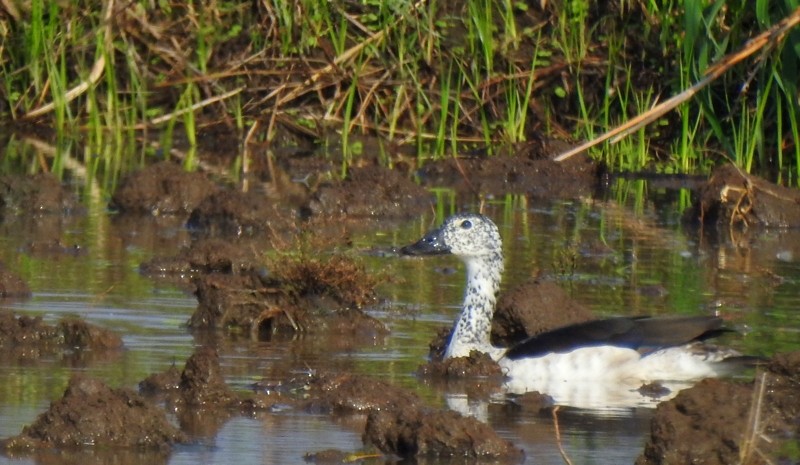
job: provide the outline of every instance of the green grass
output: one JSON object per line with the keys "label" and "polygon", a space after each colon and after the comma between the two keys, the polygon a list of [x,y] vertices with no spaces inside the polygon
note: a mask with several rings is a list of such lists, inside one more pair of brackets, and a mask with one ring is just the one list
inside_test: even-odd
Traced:
{"label": "green grass", "polygon": [[[343,175],[359,156],[352,137],[374,137],[392,144],[414,146],[422,160],[450,156],[479,147],[491,154],[535,136],[584,139],[600,134],[698,81],[709,66],[797,8],[800,0],[625,2],[609,5],[579,0],[533,4],[512,1],[416,2],[393,0],[340,3],[316,0],[246,4],[232,2],[196,3],[142,2],[112,3],[112,12],[79,5],[30,0],[10,26],[0,27],[0,123],[32,123],[53,129],[58,140],[75,139],[103,156],[130,157],[128,161],[104,163],[104,167],[137,165],[157,153],[168,153],[177,141],[194,148],[204,128],[222,125],[240,140],[257,120],[271,142],[278,131],[319,141],[339,137]],[[800,59],[800,31],[793,29],[779,46],[737,66],[691,101],[626,141],[601,147],[591,154],[622,170],[651,169],[668,172],[703,172],[729,159],[748,171],[774,174],[783,183],[796,185],[800,176],[797,70]],[[96,63],[104,63],[100,77],[90,80]],[[53,106],[32,119],[25,116],[49,104]],[[161,150],[146,147],[156,133]],[[390,152],[380,158],[391,166]],[[197,161],[185,158],[189,170]]]}

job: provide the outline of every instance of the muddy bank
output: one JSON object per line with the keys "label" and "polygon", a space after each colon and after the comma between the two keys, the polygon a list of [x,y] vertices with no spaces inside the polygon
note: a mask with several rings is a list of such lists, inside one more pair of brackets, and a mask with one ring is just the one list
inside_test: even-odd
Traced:
{"label": "muddy bank", "polygon": [[602,169],[597,163],[585,156],[579,156],[564,162],[555,162],[538,152],[526,156],[522,154],[514,156],[497,156],[482,158],[449,158],[425,164],[417,173],[423,186],[438,187],[448,186],[460,193],[478,194],[496,196],[507,194],[522,194],[539,199],[553,199],[591,197],[598,188]]}
{"label": "muddy bank", "polygon": [[673,399],[659,404],[651,424],[651,432],[643,453],[637,461],[637,465],[659,465],[697,463],[720,465],[733,463],[750,464],[775,463],[793,463],[798,459],[797,448],[800,438],[800,352],[776,355],[756,373],[755,382],[745,383],[715,379],[709,379],[681,392]]}

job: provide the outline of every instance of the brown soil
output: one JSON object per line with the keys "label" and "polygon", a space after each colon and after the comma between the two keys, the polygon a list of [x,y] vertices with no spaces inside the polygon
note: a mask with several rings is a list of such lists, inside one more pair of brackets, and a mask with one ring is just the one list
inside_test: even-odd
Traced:
{"label": "brown soil", "polygon": [[[765,457],[780,458],[783,453],[781,447],[788,441],[796,441],[800,434],[800,362],[800,352],[776,355],[763,369],[757,372],[755,383],[741,383],[716,379],[705,380],[679,394],[674,399],[659,404],[651,424],[651,435],[641,456],[637,461],[637,465],[702,463],[711,465],[737,463],[748,464],[785,463],[778,461],[767,462]],[[788,463],[798,457],[785,457]]]}
{"label": "brown soil", "polygon": [[145,401],[139,394],[124,388],[112,389],[100,381],[81,375],[73,375],[63,397],[51,404],[49,410],[39,416],[31,425],[24,427],[20,435],[7,439],[1,443],[5,451],[22,452],[45,448],[82,448],[88,446],[130,448],[163,449],[187,441],[186,436],[168,422],[165,412]]}
{"label": "brown soil", "polygon": [[595,318],[591,311],[573,299],[559,286],[555,283],[537,278],[533,278],[516,286],[499,296],[497,307],[492,324],[492,333],[491,337],[493,344],[503,347],[508,346],[546,331],[568,325],[587,321]]}
{"label": "brown soil", "polygon": [[308,207],[309,211],[313,215],[329,215],[336,214],[351,218],[412,218],[432,209],[433,201],[431,194],[425,189],[416,184],[398,171],[373,165],[350,169],[347,177],[341,182],[322,185],[316,191]]}
{"label": "brown soil", "polygon": [[26,298],[31,296],[31,291],[27,283],[18,275],[12,272],[5,270],[2,264],[0,264],[0,298]]}
{"label": "brown soil", "polygon": [[600,170],[597,164],[588,158],[579,156],[560,163],[547,159],[535,159],[522,156],[497,156],[488,158],[467,158],[455,159],[451,158],[426,164],[418,173],[423,185],[432,187],[451,186],[459,192],[498,196],[505,194],[525,194],[532,198],[568,198],[591,197],[599,185]]}
{"label": "brown soil", "polygon": [[[455,357],[447,359],[443,359],[443,353],[446,346],[442,344],[441,349],[436,350],[437,354],[435,358],[420,367],[418,371],[419,375],[425,378],[449,380],[468,378],[472,378],[479,379],[483,381],[487,379],[500,381],[504,377],[500,366],[487,354],[473,350],[468,357]],[[449,337],[450,330],[446,330],[446,337]]]}
{"label": "brown soil", "polygon": [[708,182],[698,193],[699,199],[693,202],[694,207],[688,214],[690,219],[700,221],[703,225],[714,226],[723,232],[733,227],[763,226],[770,227],[800,227],[800,191],[771,183],[761,178],[744,173],[731,164],[726,164],[714,170]]}
{"label": "brown soil", "polygon": [[259,269],[263,266],[261,257],[255,245],[242,241],[234,241],[217,238],[201,239],[192,242],[190,246],[179,251],[177,255],[168,257],[155,257],[141,264],[139,269],[142,273],[155,279],[164,280],[171,282],[186,284],[201,276],[213,273],[236,274]]}
{"label": "brown soil", "polygon": [[207,197],[215,193],[219,188],[204,174],[196,172],[190,173],[177,164],[165,161],[154,164],[129,175],[124,178],[112,196],[111,207],[125,213],[130,213],[158,215],[187,215]]}
{"label": "brown soil", "polygon": [[50,325],[44,322],[41,317],[18,316],[8,310],[1,310],[0,315],[0,347],[15,358],[22,359],[34,359],[49,354],[75,350],[83,350],[98,351],[118,349],[122,347],[122,341],[119,335],[108,330],[88,323],[80,319],[72,317],[64,318],[56,325]]}
{"label": "brown soil", "polygon": [[416,395],[385,382],[353,374],[330,374],[322,373],[313,377],[309,384],[308,394],[310,398],[305,404],[305,409],[309,411],[336,414],[364,413],[373,410],[384,410],[417,409],[422,407],[423,403]]}
{"label": "brown soil", "polygon": [[307,258],[296,262],[286,261],[280,271],[280,275],[251,271],[237,275],[214,273],[202,277],[196,281],[199,306],[187,324],[194,329],[224,329],[241,331],[260,337],[269,337],[274,334],[285,332],[289,333],[330,331],[342,334],[374,335],[387,333],[387,329],[381,322],[363,313],[360,308],[375,299],[374,288],[375,282],[361,267],[345,257],[334,256],[324,260]]}
{"label": "brown soil", "polygon": [[316,412],[323,411],[338,414],[349,414],[356,413],[367,414],[364,436],[364,442],[373,445],[385,453],[405,458],[424,457],[461,457],[502,459],[508,461],[519,461],[522,457],[522,452],[507,441],[501,438],[487,425],[472,418],[464,417],[455,412],[430,409],[416,395],[381,381],[354,375],[319,375],[311,382],[309,392],[310,398],[305,407]]}
{"label": "brown soil", "polygon": [[208,236],[233,236],[278,233],[292,233],[296,231],[296,220],[299,213],[296,209],[288,208],[256,191],[250,191],[246,193],[235,190],[221,190],[208,196],[192,211],[187,224],[190,228],[201,232]]}
{"label": "brown soil", "polygon": [[84,210],[76,195],[65,188],[55,176],[49,173],[39,173],[31,176],[9,175],[0,176],[0,215],[4,218],[23,213],[31,215],[44,214],[67,214],[80,213]]}
{"label": "brown soil", "polygon": [[454,411],[442,410],[431,411],[424,409],[403,409],[399,410],[372,410],[368,417],[363,440],[374,445],[384,452],[405,458],[422,457],[437,457],[442,458],[455,457],[473,459],[499,459],[506,463],[520,463],[524,456],[523,452],[508,441],[501,438],[487,425],[471,417],[464,417]]}

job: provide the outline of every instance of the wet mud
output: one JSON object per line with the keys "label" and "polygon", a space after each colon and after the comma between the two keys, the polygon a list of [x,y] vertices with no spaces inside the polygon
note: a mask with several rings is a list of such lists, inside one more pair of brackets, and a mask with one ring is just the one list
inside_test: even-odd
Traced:
{"label": "wet mud", "polygon": [[425,164],[418,172],[421,183],[426,186],[434,187],[449,186],[459,192],[495,196],[507,194],[523,194],[533,198],[550,199],[591,197],[600,185],[603,170],[597,163],[583,156],[574,157],[568,161],[559,163],[547,158],[522,156],[506,157],[498,157],[450,158]]}
{"label": "wet mud", "polygon": [[698,192],[698,199],[694,203],[695,207],[688,213],[689,219],[714,228],[718,231],[728,231],[732,228],[765,227],[792,228],[800,227],[800,194],[798,190],[771,183],[759,177],[745,173],[730,163],[714,169],[709,180]]}
{"label": "wet mud", "polygon": [[122,348],[122,340],[119,335],[109,330],[88,323],[78,318],[72,317],[63,318],[55,325],[48,324],[40,317],[32,317],[24,315],[17,315],[10,311],[2,310],[0,314],[0,348],[3,352],[3,357],[11,357],[20,361],[37,359],[41,357],[56,354],[82,355],[73,353],[79,351],[99,352],[116,350]]}
{"label": "wet mud", "polygon": [[160,215],[188,215],[206,198],[212,195],[220,189],[215,183],[202,173],[185,171],[182,167],[174,163],[164,161],[146,167],[123,178],[113,195],[110,203],[110,207],[122,213]]}
{"label": "wet mud", "polygon": [[188,322],[190,329],[210,329],[243,332],[257,338],[267,339],[278,333],[304,333],[325,332],[366,335],[386,334],[389,330],[379,321],[360,310],[377,298],[374,289],[376,282],[359,264],[344,256],[332,256],[324,259],[306,258],[301,260],[287,259],[275,267],[276,271],[254,270],[239,274],[211,273],[195,280],[198,307]]}
{"label": "wet mud", "polygon": [[640,465],[702,463],[711,465],[737,463],[745,464],[790,463],[792,459],[782,449],[786,440],[800,436],[800,352],[776,355],[757,372],[753,383],[745,383],[714,379],[707,379],[680,393],[673,399],[660,404],[651,423],[651,432],[643,453],[636,463]]}
{"label": "wet mud", "polygon": [[177,443],[187,442],[187,437],[169,422],[164,411],[151,404],[136,392],[125,388],[112,389],[99,380],[81,375],[73,375],[62,398],[52,403],[49,409],[38,417],[31,425],[25,427],[19,435],[3,441],[2,445],[5,451],[17,454],[38,449],[100,447],[159,449],[168,448]]}
{"label": "wet mud", "polygon": [[317,412],[322,411],[337,415],[350,414],[366,414],[363,437],[365,443],[375,447],[385,454],[406,458],[460,457],[501,459],[505,462],[519,462],[523,456],[522,451],[514,447],[512,443],[499,437],[489,426],[474,419],[452,411],[435,409],[427,406],[415,395],[384,382],[366,377],[347,374],[321,375],[314,378],[309,391],[311,398],[306,404],[306,409]]}

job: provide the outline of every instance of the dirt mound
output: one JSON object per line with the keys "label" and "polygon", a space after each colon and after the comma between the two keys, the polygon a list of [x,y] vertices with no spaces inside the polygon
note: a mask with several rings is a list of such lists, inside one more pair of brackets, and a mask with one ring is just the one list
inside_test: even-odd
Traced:
{"label": "dirt mound", "polygon": [[799,190],[776,185],[756,176],[744,173],[733,165],[727,164],[715,169],[706,185],[698,193],[699,199],[693,203],[694,207],[687,214],[689,219],[699,221],[705,225],[712,225],[726,229],[732,226],[744,226],[791,227],[795,228],[800,226],[800,194]]}
{"label": "dirt mound", "polygon": [[513,194],[526,194],[533,198],[556,199],[586,197],[591,196],[597,188],[600,170],[595,162],[584,156],[575,157],[565,162],[557,162],[547,159],[534,159],[522,156],[497,156],[484,158],[450,158],[428,163],[418,173],[423,185],[431,187],[451,186],[459,192],[469,192],[494,195]]}
{"label": "dirt mound", "polygon": [[188,227],[211,237],[220,236],[237,236],[279,232],[293,235],[297,231],[296,220],[298,213],[296,208],[287,208],[281,204],[270,200],[262,193],[251,191],[245,193],[235,190],[219,190],[205,198],[191,213],[187,223]]}
{"label": "dirt mound", "polygon": [[261,268],[261,258],[255,247],[228,240],[210,238],[195,240],[190,246],[179,251],[177,255],[169,257],[155,257],[140,265],[140,272],[151,277],[172,279],[187,281],[205,274],[216,273],[235,274],[249,270]]}
{"label": "dirt mound", "polygon": [[126,213],[151,214],[155,216],[162,215],[183,215],[188,214],[207,197],[217,191],[218,187],[202,173],[185,171],[182,167],[174,163],[164,161],[149,166],[125,177],[112,196],[111,207]]}
{"label": "dirt mound", "polygon": [[491,339],[494,344],[500,346],[509,346],[528,338],[549,330],[568,325],[587,321],[594,318],[591,311],[574,300],[560,287],[555,283],[538,279],[531,279],[500,295],[493,318]]}
{"label": "dirt mound", "polygon": [[3,441],[2,445],[5,450],[18,452],[46,448],[76,448],[93,447],[106,448],[110,447],[155,449],[170,448],[173,444],[187,442],[186,436],[169,423],[164,412],[144,400],[139,394],[124,388],[112,389],[100,381],[81,375],[76,375],[71,378],[63,397],[52,403],[49,410],[38,417],[34,423],[24,428],[21,434]]}
{"label": "dirt mound", "polygon": [[77,318],[71,317],[64,318],[56,326],[45,323],[41,317],[17,316],[11,311],[0,311],[0,347],[7,348],[19,357],[24,358],[37,358],[43,355],[63,351],[77,349],[99,350],[116,349],[122,347],[122,340],[120,336],[106,329],[95,326]]}
{"label": "dirt mound", "polygon": [[[800,425],[797,421],[800,416],[800,351],[776,356],[756,376],[756,382],[747,384],[717,379],[709,379],[681,392],[674,399],[659,404],[651,424],[651,433],[643,454],[637,461],[637,465],[702,463],[711,465],[732,463],[753,464],[767,463],[763,457],[779,458],[793,447],[783,447],[793,442],[795,448],[800,432]],[[795,461],[796,457],[784,457]]]}
{"label": "dirt mound", "polygon": [[437,379],[435,378],[452,379],[474,378],[502,380],[504,376],[500,367],[488,354],[476,351],[472,351],[468,357],[455,357],[447,359],[442,359],[443,354],[423,365],[418,370],[418,374],[423,377]]}
{"label": "dirt mound", "polygon": [[391,409],[414,409],[422,407],[422,401],[414,394],[385,382],[353,374],[322,374],[314,376],[309,385],[308,394],[310,398],[305,405],[305,409],[314,412],[323,412],[335,414],[346,414]]}
{"label": "dirt mound", "polygon": [[488,426],[472,418],[464,417],[455,412],[430,409],[414,394],[381,381],[353,374],[319,374],[311,380],[307,394],[310,398],[305,405],[306,410],[336,414],[368,414],[363,438],[365,443],[372,444],[384,452],[405,458],[420,457],[458,457],[520,459],[523,453],[509,442],[502,439]]}
{"label": "dirt mound", "polygon": [[433,202],[431,194],[425,189],[419,186],[398,171],[375,165],[361,167],[353,167],[343,181],[319,186],[308,206],[309,212],[313,215],[324,215],[339,214],[356,218],[372,217],[387,218],[411,218],[431,209]]}
{"label": "dirt mound", "polygon": [[517,463],[522,461],[524,454],[510,442],[501,438],[487,425],[471,417],[464,417],[454,411],[431,411],[424,409],[401,409],[397,410],[372,410],[368,417],[363,440],[374,445],[384,452],[405,458],[422,457],[485,459],[501,459],[508,463]]}
{"label": "dirt mound", "polygon": [[14,273],[3,269],[3,265],[0,263],[0,298],[27,298],[31,296],[31,291],[29,286],[21,277]]}
{"label": "dirt mound", "polygon": [[363,313],[360,308],[375,299],[375,280],[364,271],[362,267],[346,257],[334,256],[325,260],[306,258],[295,261],[286,260],[280,268],[280,276],[272,276],[267,273],[249,272],[238,275],[210,274],[196,280],[199,306],[188,322],[190,328],[238,329],[257,336],[267,338],[276,333],[286,333],[331,331],[346,334],[385,334],[388,330],[381,322]]}
{"label": "dirt mound", "polygon": [[42,213],[49,214],[70,214],[83,212],[83,208],[76,195],[62,186],[60,181],[53,175],[49,173],[38,173],[30,176],[8,175],[0,176],[0,217],[21,212],[32,214]]}

